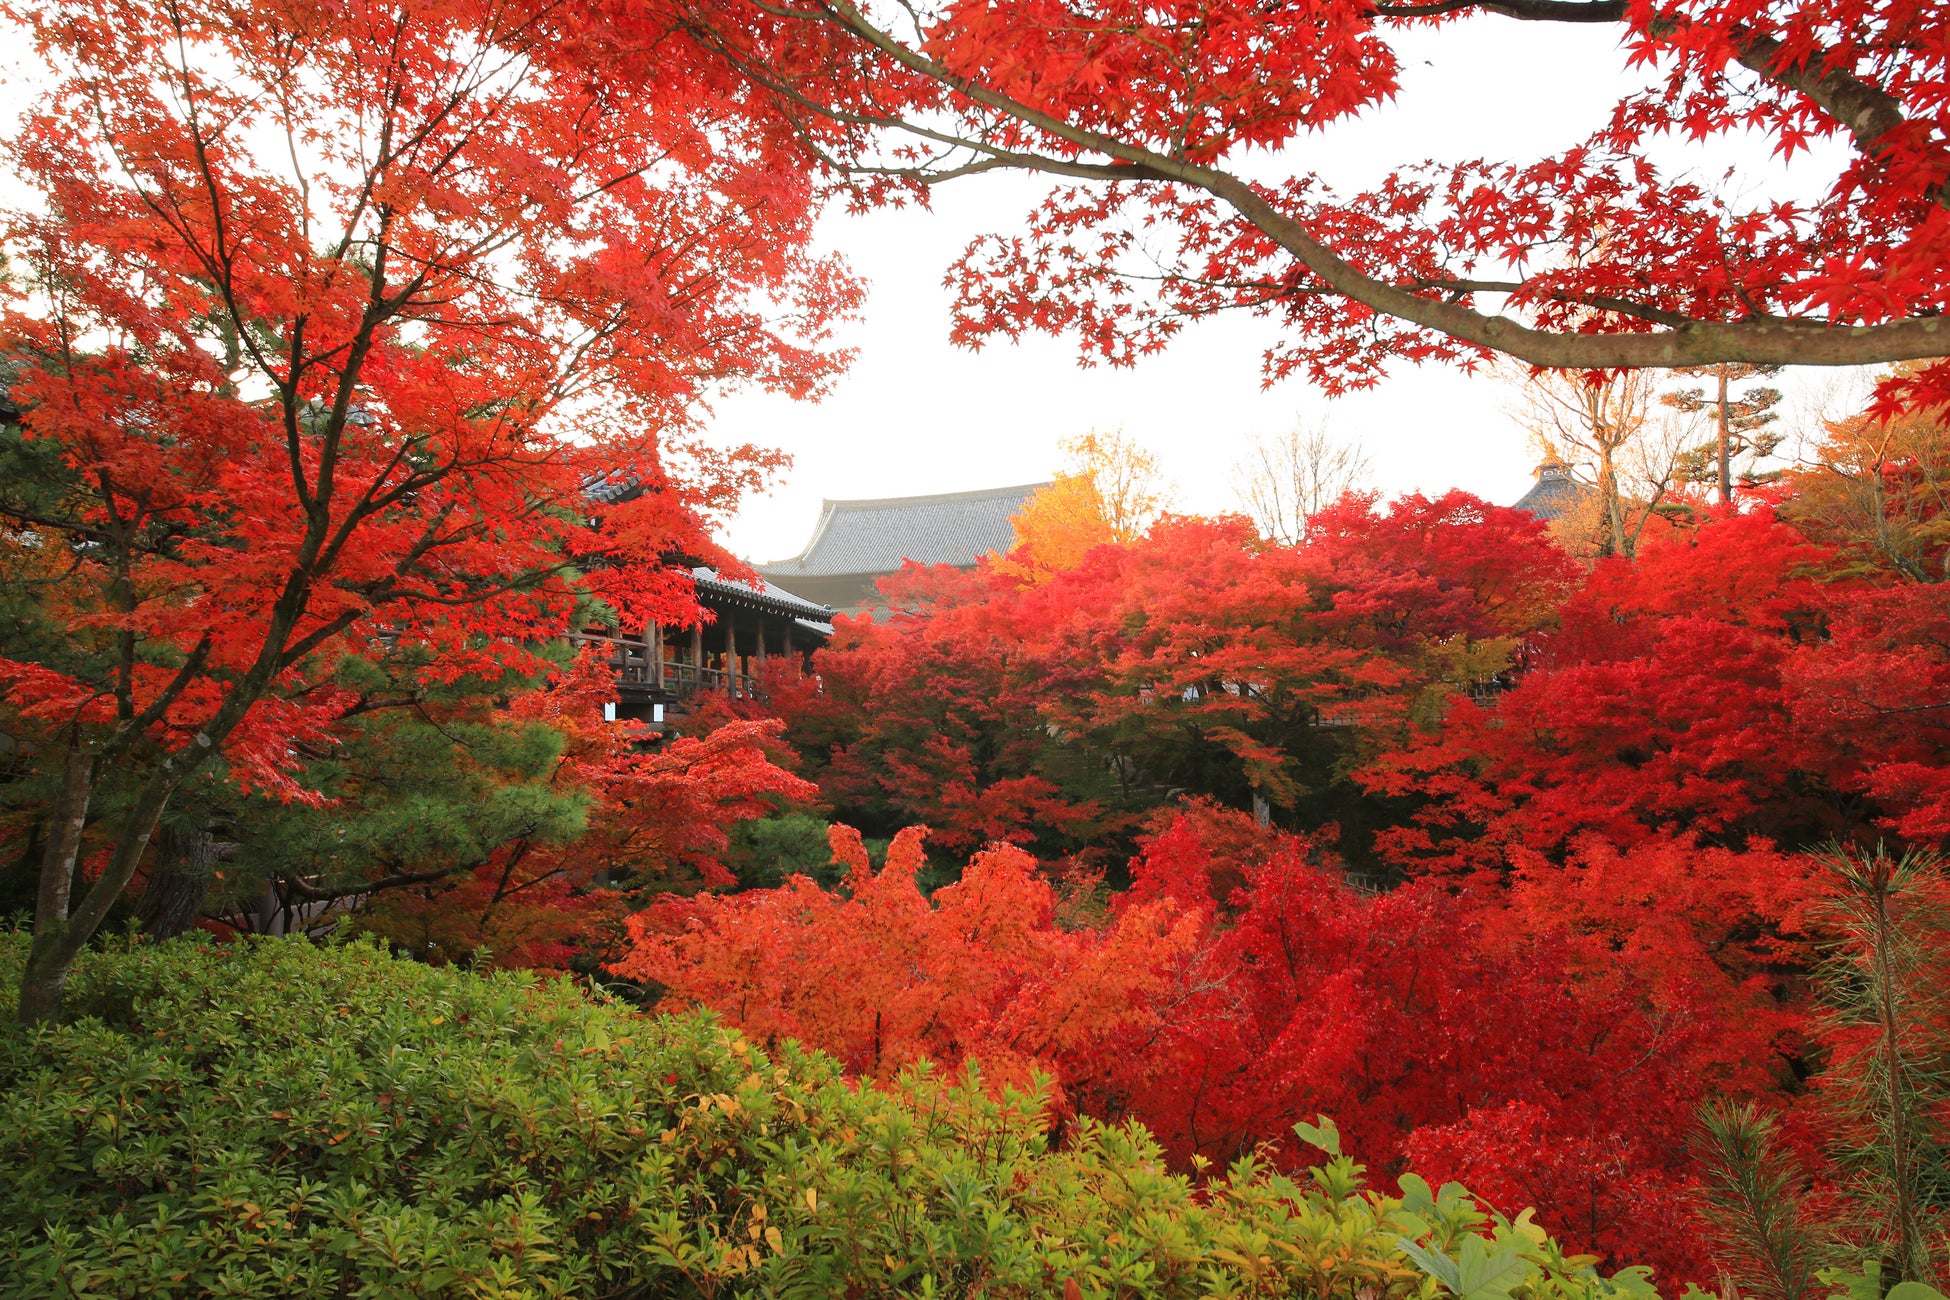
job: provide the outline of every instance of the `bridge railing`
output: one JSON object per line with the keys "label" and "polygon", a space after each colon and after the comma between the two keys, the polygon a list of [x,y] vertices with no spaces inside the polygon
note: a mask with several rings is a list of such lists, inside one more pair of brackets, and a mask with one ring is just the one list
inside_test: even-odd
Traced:
{"label": "bridge railing", "polygon": [[761,694],[757,674],[696,664],[683,660],[666,657],[660,662],[644,641],[572,631],[565,636],[572,651],[579,652],[585,647],[594,647],[604,654],[619,684],[669,692],[677,700],[686,699],[702,691],[713,690],[754,698]]}

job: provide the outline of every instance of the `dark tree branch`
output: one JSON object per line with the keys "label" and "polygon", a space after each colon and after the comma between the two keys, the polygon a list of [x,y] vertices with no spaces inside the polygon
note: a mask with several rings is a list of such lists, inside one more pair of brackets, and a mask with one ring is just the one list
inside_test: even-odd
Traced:
{"label": "dark tree branch", "polygon": [[[821,106],[713,40],[757,83],[812,112],[849,124],[888,127],[980,155],[998,166],[1087,179],[1157,180],[1198,189],[1217,198],[1284,249],[1333,291],[1388,316],[1543,367],[1564,369],[1677,368],[1722,362],[1842,366],[1950,356],[1950,331],[1939,317],[1923,317],[1841,327],[1822,320],[1755,317],[1729,322],[1692,318],[1649,305],[1620,302],[1608,310],[1669,328],[1631,333],[1570,333],[1532,327],[1513,317],[1488,314],[1459,301],[1433,298],[1360,271],[1245,180],[1226,172],[1085,128],[954,72],[944,64],[876,26],[851,0],[823,0],[818,12],[793,11],[794,16],[842,27],[893,63],[1083,153],[1106,159],[1096,163],[1063,154],[1006,149],[974,136],[956,136],[908,119],[874,117]],[[1589,12],[1578,0],[1516,0],[1514,16],[1530,18]]]}
{"label": "dark tree branch", "polygon": [[[1859,150],[1874,155],[1883,140],[1906,121],[1900,99],[1840,66],[1829,66],[1823,51],[1816,49],[1799,65],[1782,62],[1783,42],[1773,36],[1736,29],[1730,35],[1738,63],[1781,87],[1806,96],[1849,132]],[[1390,19],[1433,17],[1475,10],[1523,21],[1569,23],[1618,23],[1629,18],[1625,0],[1434,0],[1421,4],[1375,4],[1375,16]],[[1936,187],[1939,201],[1945,201],[1945,186]],[[1670,27],[1674,20],[1658,20]]]}
{"label": "dark tree branch", "polygon": [[1617,23],[1625,20],[1629,9],[1623,0],[1438,0],[1430,4],[1376,4],[1372,12],[1383,18],[1412,18],[1441,16],[1469,10],[1480,10],[1519,20],[1568,23]]}

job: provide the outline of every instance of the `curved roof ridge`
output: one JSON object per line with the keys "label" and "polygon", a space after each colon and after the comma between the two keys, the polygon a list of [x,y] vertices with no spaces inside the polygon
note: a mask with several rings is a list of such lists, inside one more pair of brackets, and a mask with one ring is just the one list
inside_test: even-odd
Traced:
{"label": "curved roof ridge", "polygon": [[[822,508],[812,534],[807,543],[800,552],[795,555],[782,560],[766,562],[771,565],[784,565],[798,562],[802,563],[816,548],[827,531],[834,514],[834,502],[822,498]],[[755,570],[762,572],[767,565],[753,565]]]}
{"label": "curved roof ridge", "polygon": [[776,612],[820,623],[830,623],[833,613],[831,607],[801,597],[760,577],[756,585],[725,576],[716,568],[709,566],[695,566],[691,571],[694,583],[700,590],[753,605],[769,607]]}
{"label": "curved roof ridge", "polygon": [[822,514],[827,510],[849,509],[895,508],[1007,497],[1024,499],[1042,489],[1051,486],[1050,480],[1032,483],[946,493],[880,498],[822,499]]}

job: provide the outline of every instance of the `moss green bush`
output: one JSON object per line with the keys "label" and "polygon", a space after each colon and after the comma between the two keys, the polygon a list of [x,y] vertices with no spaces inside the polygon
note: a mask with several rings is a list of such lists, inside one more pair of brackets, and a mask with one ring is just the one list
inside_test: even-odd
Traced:
{"label": "moss green bush", "polygon": [[723,861],[744,888],[778,888],[793,874],[804,874],[828,889],[844,878],[844,869],[834,860],[827,838],[829,824],[818,816],[794,811],[742,822],[733,827]]}
{"label": "moss green bush", "polygon": [[[1310,1296],[1343,1300],[1430,1300],[1449,1291],[1477,1300],[1596,1300],[1651,1292],[1636,1271],[1606,1281],[1527,1224],[1485,1218],[1456,1187],[1435,1193],[1411,1179],[1398,1199],[1360,1190],[1358,1165],[1335,1157],[1298,1182],[1242,1164],[1205,1187],[1167,1173],[1143,1132],[1075,1124],[1061,1151],[1047,1150],[1035,1098],[988,1099],[977,1082],[912,1078],[909,1097],[853,1090],[827,1058],[788,1049],[769,1058],[704,1015],[644,1016],[557,982],[420,967],[365,946],[179,941],[88,955],[75,973],[67,1022],[52,1029],[0,1028],[0,1294],[42,1296],[792,1296]],[[0,934],[0,994],[18,971],[25,936]]]}

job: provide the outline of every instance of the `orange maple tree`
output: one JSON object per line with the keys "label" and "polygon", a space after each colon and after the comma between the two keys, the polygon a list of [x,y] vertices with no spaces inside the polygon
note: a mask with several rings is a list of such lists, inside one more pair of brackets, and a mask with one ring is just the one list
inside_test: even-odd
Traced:
{"label": "orange maple tree", "polygon": [[1175,963],[1191,947],[1195,926],[1163,904],[1132,907],[1101,932],[1061,925],[1058,895],[1029,855],[1010,845],[995,845],[973,857],[959,882],[924,896],[914,879],[923,862],[924,828],[910,827],[894,838],[884,867],[874,872],[857,830],[835,825],[830,834],[833,853],[849,872],[840,890],[829,891],[800,876],[780,890],[663,900],[628,921],[634,947],[611,968],[628,977],[655,981],[680,1000],[703,1002],[764,1042],[790,1037],[826,1049],[862,1078],[886,1081],[924,1058],[950,1068],[977,1057],[992,1083],[1024,1084],[1032,1071],[1054,1072],[1065,1090],[1100,1088],[1134,1046],[1156,1031],[1161,996]]}

